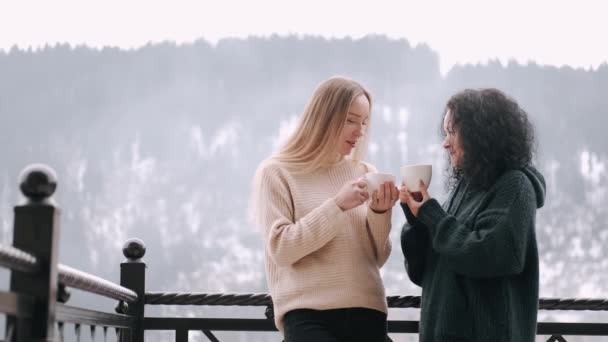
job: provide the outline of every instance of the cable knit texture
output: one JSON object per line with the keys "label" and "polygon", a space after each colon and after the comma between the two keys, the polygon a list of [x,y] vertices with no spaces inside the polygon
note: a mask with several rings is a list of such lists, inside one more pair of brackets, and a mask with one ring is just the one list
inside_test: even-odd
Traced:
{"label": "cable knit texture", "polygon": [[389,235],[391,227],[391,210],[381,214],[375,213],[365,204],[343,212],[332,199],[347,182],[354,180],[375,169],[372,165],[345,159],[328,168],[309,174],[300,175],[292,172],[278,161],[270,159],[261,163],[256,174],[258,193],[254,194],[257,219],[264,229],[265,267],[268,286],[273,300],[276,327],[283,332],[283,316],[290,310],[304,308],[321,310],[338,308],[361,307],[387,312],[385,293],[379,270],[389,257],[391,250]]}

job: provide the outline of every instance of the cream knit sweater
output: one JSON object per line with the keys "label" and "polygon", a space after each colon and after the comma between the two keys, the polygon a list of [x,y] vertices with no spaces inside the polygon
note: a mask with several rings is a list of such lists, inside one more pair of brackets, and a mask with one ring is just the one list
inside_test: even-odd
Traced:
{"label": "cream knit sweater", "polygon": [[366,172],[377,171],[370,164],[343,159],[331,167],[309,174],[300,175],[292,173],[278,161],[270,159],[261,163],[256,174],[257,190],[254,194],[255,205],[258,222],[264,229],[265,265],[267,281],[274,305],[275,323],[279,330],[283,331],[283,316],[290,310],[304,308],[323,310],[339,308],[362,307],[387,312],[385,293],[379,270],[389,257],[391,250],[389,235],[391,227],[391,210],[379,215],[368,208],[367,203],[343,212],[336,204],[333,198],[345,183],[363,176]]}

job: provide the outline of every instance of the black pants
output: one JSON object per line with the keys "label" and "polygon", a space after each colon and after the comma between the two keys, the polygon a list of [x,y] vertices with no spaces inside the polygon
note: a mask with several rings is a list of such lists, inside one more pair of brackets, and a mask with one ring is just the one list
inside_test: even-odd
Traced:
{"label": "black pants", "polygon": [[376,310],[364,308],[346,308],[342,309],[322,310],[302,309],[298,309],[290,311],[284,316],[284,326],[285,342],[385,342],[387,337],[387,317],[385,313]]}

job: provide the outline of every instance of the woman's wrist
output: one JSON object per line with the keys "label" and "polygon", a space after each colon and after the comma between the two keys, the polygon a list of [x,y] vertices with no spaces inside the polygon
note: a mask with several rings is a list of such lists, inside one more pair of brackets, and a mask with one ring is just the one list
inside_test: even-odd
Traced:
{"label": "woman's wrist", "polygon": [[343,211],[345,211],[345,207],[344,209],[342,201],[340,201],[339,196],[338,198],[337,196],[333,198],[335,203],[339,208],[340,209]]}
{"label": "woman's wrist", "polygon": [[370,206],[369,209],[371,209],[374,213],[378,214],[382,214],[386,213],[389,209],[382,211],[378,211],[374,209]]}

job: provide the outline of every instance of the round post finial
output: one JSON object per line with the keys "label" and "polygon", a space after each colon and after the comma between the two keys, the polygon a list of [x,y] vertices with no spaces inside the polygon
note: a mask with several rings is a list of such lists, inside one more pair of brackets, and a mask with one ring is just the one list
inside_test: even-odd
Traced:
{"label": "round post finial", "polygon": [[19,182],[20,190],[26,198],[33,202],[43,202],[51,197],[54,193],[57,187],[57,176],[55,171],[50,167],[44,164],[30,164],[22,170],[19,176]]}
{"label": "round post finial", "polygon": [[123,246],[123,255],[129,260],[127,261],[133,262],[140,261],[144,256],[146,251],[146,247],[144,243],[141,239],[136,238],[132,238],[127,240]]}

